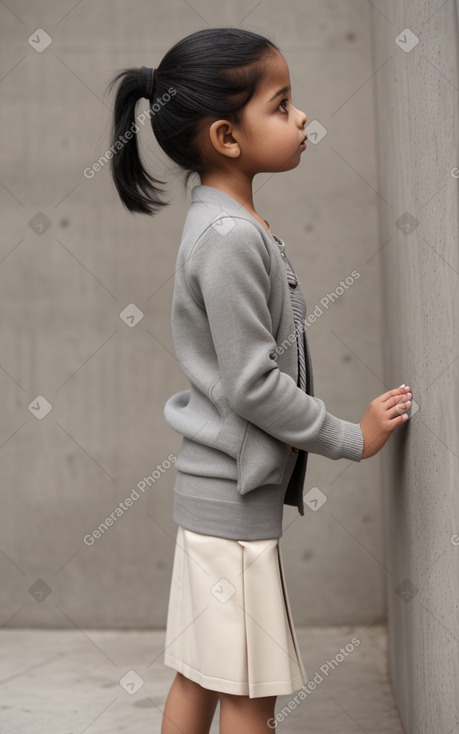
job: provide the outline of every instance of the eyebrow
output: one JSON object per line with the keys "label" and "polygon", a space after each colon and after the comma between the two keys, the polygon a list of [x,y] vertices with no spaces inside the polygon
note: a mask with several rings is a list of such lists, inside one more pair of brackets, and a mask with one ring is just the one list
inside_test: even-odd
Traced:
{"label": "eyebrow", "polygon": [[277,91],[274,95],[269,101],[270,102],[274,100],[277,97],[288,92],[290,90],[290,86],[286,86],[281,89]]}

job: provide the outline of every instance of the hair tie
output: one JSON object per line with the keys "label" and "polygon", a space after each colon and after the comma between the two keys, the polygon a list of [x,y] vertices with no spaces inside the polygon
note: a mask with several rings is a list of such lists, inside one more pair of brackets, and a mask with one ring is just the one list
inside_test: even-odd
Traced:
{"label": "hair tie", "polygon": [[151,99],[153,93],[154,83],[156,68],[151,68],[142,66],[140,70],[141,76],[141,85],[142,97],[149,99]]}

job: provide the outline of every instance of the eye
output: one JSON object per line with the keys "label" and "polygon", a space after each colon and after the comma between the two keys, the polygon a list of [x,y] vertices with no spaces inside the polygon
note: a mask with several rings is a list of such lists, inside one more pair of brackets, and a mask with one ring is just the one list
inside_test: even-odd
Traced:
{"label": "eye", "polygon": [[288,113],[288,110],[287,110],[282,106],[288,104],[289,99],[284,99],[280,102],[279,106],[285,110],[283,111]]}

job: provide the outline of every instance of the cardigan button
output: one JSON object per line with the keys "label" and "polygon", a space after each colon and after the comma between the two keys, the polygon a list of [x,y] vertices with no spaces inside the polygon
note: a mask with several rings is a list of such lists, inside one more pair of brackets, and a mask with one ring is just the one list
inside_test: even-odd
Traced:
{"label": "cardigan button", "polygon": [[296,447],[292,447],[292,451],[295,453],[299,453],[299,448]]}
{"label": "cardigan button", "polygon": [[294,282],[289,282],[290,287],[295,288],[297,287],[298,282],[296,281]]}

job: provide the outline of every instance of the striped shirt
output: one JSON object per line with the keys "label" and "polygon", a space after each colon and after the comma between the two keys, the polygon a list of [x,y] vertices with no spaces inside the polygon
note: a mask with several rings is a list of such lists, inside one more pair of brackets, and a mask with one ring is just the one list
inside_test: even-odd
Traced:
{"label": "striped shirt", "polygon": [[280,253],[285,264],[288,283],[289,283],[291,300],[293,310],[298,354],[298,386],[308,394],[312,394],[311,387],[312,377],[312,373],[306,369],[306,351],[307,351],[304,320],[306,316],[306,305],[301,288],[301,284],[289,260],[285,251],[285,244],[280,238],[273,234],[275,240],[279,246]]}

